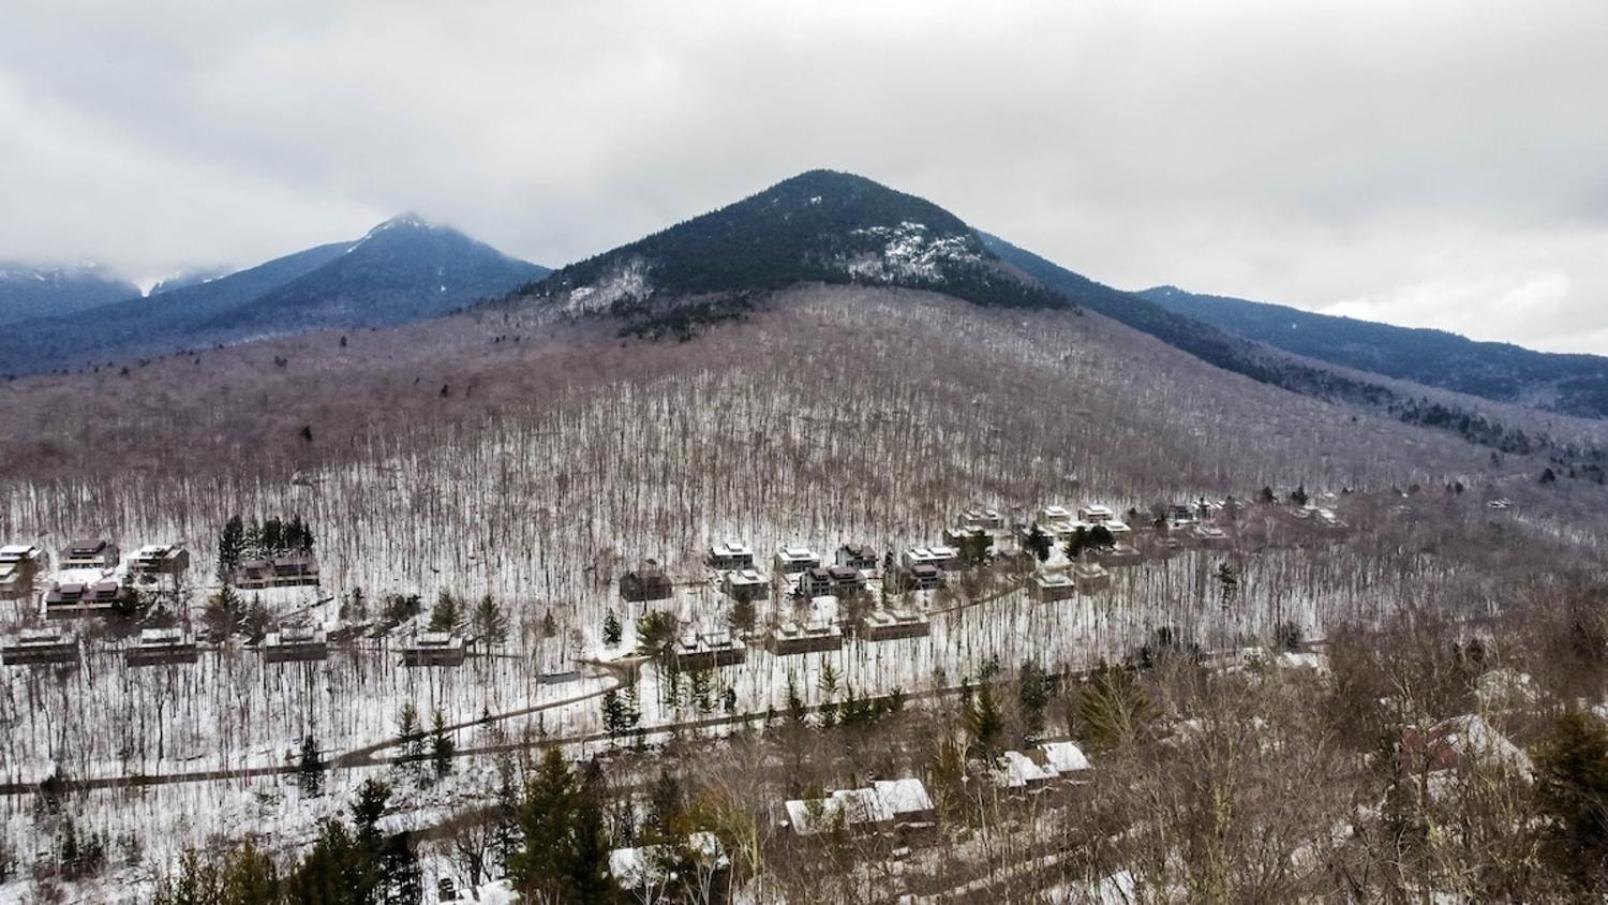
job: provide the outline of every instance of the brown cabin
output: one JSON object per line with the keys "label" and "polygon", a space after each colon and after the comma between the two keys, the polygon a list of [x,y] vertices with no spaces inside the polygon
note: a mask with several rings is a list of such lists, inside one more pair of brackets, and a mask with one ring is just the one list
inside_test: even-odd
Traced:
{"label": "brown cabin", "polygon": [[656,561],[650,559],[645,561],[636,569],[625,573],[620,580],[620,593],[625,600],[633,602],[643,602],[670,598],[673,594],[673,584],[664,570]]}

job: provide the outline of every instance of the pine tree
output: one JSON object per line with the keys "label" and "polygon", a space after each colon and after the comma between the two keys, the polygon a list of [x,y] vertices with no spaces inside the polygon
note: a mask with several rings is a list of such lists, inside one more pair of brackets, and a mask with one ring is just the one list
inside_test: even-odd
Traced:
{"label": "pine tree", "polygon": [[403,705],[399,713],[398,722],[398,736],[404,750],[404,758],[415,759],[423,756],[423,747],[424,733],[420,723],[416,707],[410,702]]}
{"label": "pine tree", "polygon": [[461,618],[460,604],[457,598],[449,591],[443,589],[439,594],[431,615],[428,625],[428,629],[433,632],[449,632],[454,630]]}
{"label": "pine tree", "polygon": [[1050,689],[1048,677],[1036,661],[1028,660],[1023,663],[1018,675],[1018,701],[1021,707],[1026,730],[1030,735],[1042,730],[1044,710],[1049,701]]}
{"label": "pine tree", "polygon": [[237,631],[246,615],[245,605],[232,586],[225,584],[209,598],[203,611],[202,619],[208,639],[214,643],[221,643]]}
{"label": "pine tree", "polygon": [[432,731],[431,756],[437,777],[446,777],[452,770],[455,751],[455,743],[446,728],[442,711],[435,709],[432,716]]}
{"label": "pine tree", "polygon": [[507,620],[500,607],[491,594],[487,593],[479,600],[473,619],[476,635],[492,643],[501,643],[506,639],[507,627]]}
{"label": "pine tree", "polygon": [[218,579],[225,582],[230,581],[245,551],[244,525],[239,515],[233,515],[227,521],[218,539]]}
{"label": "pine tree", "polygon": [[620,643],[623,631],[621,624],[612,609],[606,613],[602,635],[605,645],[612,648]]}
{"label": "pine tree", "polygon": [[568,901],[580,905],[605,905],[613,900],[615,891],[608,876],[609,848],[605,834],[601,770],[594,760],[585,774],[576,801],[571,823],[573,840],[567,863]]}
{"label": "pine tree", "polygon": [[1044,563],[1050,558],[1053,548],[1052,538],[1035,522],[1030,529],[1024,543],[1025,548],[1032,554],[1039,563]]}
{"label": "pine tree", "polygon": [[1004,730],[1004,722],[993,693],[992,686],[985,682],[977,690],[967,707],[965,715],[965,725],[971,740],[970,753],[974,756],[990,761],[999,753]]}
{"label": "pine tree", "polygon": [[610,689],[603,697],[601,705],[605,730],[609,736],[611,743],[626,729],[626,705],[616,690]]}
{"label": "pine tree", "polygon": [[507,859],[507,869],[516,889],[525,899],[535,901],[564,901],[570,885],[571,852],[570,848],[580,793],[570,769],[556,747],[548,747],[534,775],[527,783],[519,803],[518,821],[521,846]]}
{"label": "pine tree", "polygon": [[303,740],[297,764],[298,783],[304,796],[315,797],[321,795],[325,769],[316,740],[310,733]]}

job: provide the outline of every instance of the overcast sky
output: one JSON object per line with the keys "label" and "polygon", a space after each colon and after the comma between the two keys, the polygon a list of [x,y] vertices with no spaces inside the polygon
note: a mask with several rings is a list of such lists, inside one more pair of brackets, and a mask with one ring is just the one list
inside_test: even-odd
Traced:
{"label": "overcast sky", "polygon": [[1162,283],[1562,350],[1608,353],[1608,2],[1601,0],[1262,2],[794,2],[320,2],[0,0],[0,259],[92,260],[145,280],[183,266],[251,263],[317,243],[355,237],[383,218],[410,208],[540,264],[560,265],[733,200],[809,167],[847,169],[937,201],[971,223],[1123,289]]}

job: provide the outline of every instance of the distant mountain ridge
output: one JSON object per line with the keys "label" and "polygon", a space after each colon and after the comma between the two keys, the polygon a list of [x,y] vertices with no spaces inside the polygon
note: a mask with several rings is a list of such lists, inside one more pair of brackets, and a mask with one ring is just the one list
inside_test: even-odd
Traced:
{"label": "distant mountain ridge", "polygon": [[940,206],[855,175],[817,169],[783,181],[749,197],[605,253],[565,267],[521,292],[525,298],[570,314],[606,314],[624,317],[645,332],[684,331],[690,323],[715,320],[741,312],[753,295],[802,283],[854,283],[936,290],[986,306],[1064,307],[1063,299],[1003,265],[972,228]]}
{"label": "distant mountain ridge", "polygon": [[488,297],[498,296],[549,273],[546,268],[510,257],[451,228],[429,224],[411,214],[380,223],[360,240],[312,247],[235,273],[143,297],[138,295],[69,314],[18,321],[0,340],[0,373],[25,373],[75,368],[247,339],[332,327],[361,328],[393,325],[440,316]]}
{"label": "distant mountain ridge", "polygon": [[1204,321],[1172,311],[1143,296],[1107,287],[994,236],[984,234],[990,248],[1003,260],[1080,305],[1154,337],[1222,369],[1304,395],[1384,412],[1403,422],[1452,432],[1471,442],[1501,452],[1525,455],[1543,453],[1585,476],[1600,481],[1608,479],[1608,453],[1598,449],[1579,450],[1545,435],[1532,434],[1457,405],[1403,393],[1386,385],[1346,374],[1252,339],[1232,334]]}
{"label": "distant mountain ridge", "polygon": [[67,314],[113,302],[139,294],[139,289],[130,281],[106,274],[94,265],[39,267],[20,263],[0,262],[0,324],[8,324],[33,318]]}
{"label": "distant mountain ridge", "polygon": [[1135,293],[1172,312],[1211,324],[1227,332],[1330,363],[1495,400],[1522,404],[1570,415],[1593,418],[1608,417],[1608,358],[1593,355],[1545,353],[1506,343],[1477,341],[1442,330],[1402,327],[1351,318],[1315,313],[1275,304],[1193,293],[1164,285]]}

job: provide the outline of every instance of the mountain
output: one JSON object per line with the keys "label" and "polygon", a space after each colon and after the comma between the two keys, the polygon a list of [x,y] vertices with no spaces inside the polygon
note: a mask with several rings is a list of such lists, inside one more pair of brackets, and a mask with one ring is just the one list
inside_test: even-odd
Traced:
{"label": "mountain", "polygon": [[1499,401],[1517,403],[1566,414],[1595,418],[1608,417],[1608,358],[1593,355],[1544,353],[1505,343],[1480,342],[1440,330],[1401,327],[1350,318],[1307,312],[1285,306],[1226,297],[1190,293],[1170,285],[1136,293],[1169,311],[1205,322],[1228,332],[1326,362]]}
{"label": "mountain", "polygon": [[93,265],[44,268],[15,263],[0,262],[0,325],[40,317],[67,314],[116,301],[140,293],[132,282],[108,276]]}
{"label": "mountain", "polygon": [[410,215],[387,220],[358,240],[314,247],[226,276],[143,297],[135,297],[66,315],[18,322],[0,341],[0,372],[13,373],[69,369],[136,356],[147,356],[263,336],[288,334],[329,327],[358,328],[389,325],[438,316],[487,297],[500,295],[549,272],[543,267],[511,258],[450,228],[432,225]]}
{"label": "mountain", "polygon": [[234,272],[232,268],[215,267],[182,270],[164,277],[153,283],[145,293],[146,296],[154,296],[195,285],[210,282],[224,277]]}
{"label": "mountain", "polygon": [[287,323],[301,330],[326,326],[366,327],[398,324],[439,316],[480,300],[501,295],[549,274],[549,269],[508,256],[449,227],[429,224],[411,214],[383,222],[319,269],[282,284],[253,301],[246,309],[217,316],[207,327],[239,333],[279,333]]}
{"label": "mountain", "polygon": [[1002,260],[1074,303],[1158,339],[1215,366],[1299,394],[1388,414],[1403,422],[1458,434],[1468,441],[1499,452],[1525,455],[1543,453],[1594,478],[1608,477],[1603,470],[1604,453],[1594,448],[1584,450],[1548,435],[1507,423],[1453,400],[1428,398],[1330,368],[1323,359],[1305,357],[1250,338],[1233,334],[1205,321],[1172,310],[1140,294],[1127,293],[1098,283],[992,235],[983,234],[986,244]]}
{"label": "mountain", "polygon": [[566,267],[524,292],[525,296],[569,314],[612,314],[627,318],[638,332],[684,331],[689,323],[718,319],[745,310],[757,294],[805,283],[876,285],[935,290],[986,306],[1061,307],[1065,301],[1001,263],[975,230],[939,206],[856,175],[816,169],[784,181],[747,198],[613,250]]}

